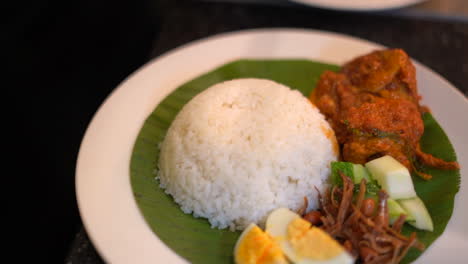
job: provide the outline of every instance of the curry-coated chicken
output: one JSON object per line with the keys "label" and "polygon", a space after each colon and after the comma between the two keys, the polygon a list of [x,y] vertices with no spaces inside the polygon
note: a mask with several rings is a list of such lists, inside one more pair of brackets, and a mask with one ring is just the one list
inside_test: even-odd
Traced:
{"label": "curry-coated chicken", "polygon": [[[459,169],[458,163],[445,161],[423,152],[420,148],[419,142],[424,130],[424,125],[422,119],[422,112],[428,109],[419,105],[420,96],[417,91],[415,68],[406,53],[400,49],[384,49],[357,58],[345,64],[339,73],[327,71],[322,74],[319,81],[310,98],[326,117],[334,130],[341,148],[342,160],[362,164],[372,159],[389,154],[407,167],[410,171],[414,171],[414,160],[417,159],[424,164],[443,169]],[[424,179],[430,179],[430,175],[418,172]]]}

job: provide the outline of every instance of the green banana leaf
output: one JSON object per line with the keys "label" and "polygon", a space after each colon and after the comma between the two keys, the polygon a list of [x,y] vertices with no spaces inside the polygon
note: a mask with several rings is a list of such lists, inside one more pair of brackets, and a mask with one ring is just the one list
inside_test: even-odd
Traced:
{"label": "green banana leaf", "polygon": [[[227,64],[201,76],[179,87],[161,102],[145,122],[136,140],[131,158],[130,171],[131,183],[135,199],[147,223],[159,238],[176,253],[192,263],[233,263],[233,249],[240,233],[227,230],[212,229],[206,219],[193,217],[182,212],[171,196],[167,195],[159,186],[159,182],[155,178],[160,145],[168,128],[178,112],[192,97],[215,83],[236,78],[250,77],[271,79],[297,90],[308,96],[315,86],[321,73],[325,70],[337,71],[339,66],[304,60],[239,60]],[[406,224],[403,231],[406,235],[416,231],[420,240],[430,249],[429,245],[442,234],[452,214],[455,196],[459,189],[460,181],[459,171],[445,171],[428,168],[423,168],[424,171],[433,175],[433,179],[429,181],[424,181],[413,175],[415,187],[418,194],[425,203],[433,219],[434,225],[434,232],[418,231]],[[421,140],[422,150],[447,160],[456,160],[456,156],[448,138],[441,128],[430,114],[424,114],[425,132]],[[412,249],[402,263],[408,263],[416,259],[422,253]]]}

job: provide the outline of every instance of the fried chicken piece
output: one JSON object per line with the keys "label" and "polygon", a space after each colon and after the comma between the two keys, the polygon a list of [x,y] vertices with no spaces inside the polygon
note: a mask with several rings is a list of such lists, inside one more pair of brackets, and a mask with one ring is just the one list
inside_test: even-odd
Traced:
{"label": "fried chicken piece", "polygon": [[349,81],[345,75],[329,71],[325,71],[322,75],[317,86],[311,96],[311,99],[325,116],[333,129],[337,138],[339,144],[343,144],[345,141],[339,141],[344,139],[347,133],[346,128],[341,121],[341,114],[346,111],[347,102],[354,102],[356,98],[351,98],[355,93],[350,90],[351,86]]}
{"label": "fried chicken piece", "polygon": [[357,164],[363,164],[371,160],[382,156],[389,155],[393,157],[401,163],[407,168],[411,168],[411,162],[409,158],[407,153],[409,152],[408,148],[402,143],[388,138],[366,137],[351,137],[347,142],[343,144],[342,150],[342,154],[343,160],[351,162]]}
{"label": "fried chicken piece", "polygon": [[365,56],[358,57],[344,65],[341,71],[347,76],[353,85],[359,87],[361,91],[365,91],[373,93],[383,98],[406,99],[418,104],[420,96],[418,95],[415,74],[415,68],[408,56],[402,49],[388,49],[375,51]]}
{"label": "fried chicken piece", "polygon": [[[341,71],[337,73],[329,71],[323,73],[310,99],[320,110],[324,114],[334,130],[339,144],[342,148],[342,156],[343,160],[362,164],[374,158],[385,155],[390,155],[407,167],[410,171],[414,170],[413,160],[418,159],[423,163],[441,169],[458,169],[459,165],[455,162],[447,162],[421,151],[419,144],[420,139],[424,131],[424,126],[421,115],[428,108],[419,106],[420,97],[417,92],[415,69],[406,53],[399,49],[378,50],[357,58],[344,65]],[[426,179],[431,177],[426,174],[421,174]]]}
{"label": "fried chicken piece", "polygon": [[415,149],[424,131],[424,125],[418,107],[413,103],[405,99],[379,99],[371,103],[365,103],[358,107],[353,107],[343,114],[344,122],[348,123],[348,128],[353,129],[357,129],[363,132],[379,137],[387,137],[400,138],[405,142],[411,145]]}
{"label": "fried chicken piece", "polygon": [[423,163],[428,165],[434,167],[446,170],[451,170],[458,169],[460,168],[458,162],[453,162],[455,161],[449,162],[445,161],[435,157],[429,154],[425,153],[420,149],[420,145],[418,143],[418,145],[415,151],[416,151],[416,155]]}

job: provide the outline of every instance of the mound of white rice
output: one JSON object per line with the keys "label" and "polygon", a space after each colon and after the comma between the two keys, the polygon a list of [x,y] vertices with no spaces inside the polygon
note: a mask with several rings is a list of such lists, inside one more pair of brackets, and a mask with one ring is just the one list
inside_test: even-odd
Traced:
{"label": "mound of white rice", "polygon": [[237,229],[242,229],[252,222],[262,225],[270,211],[280,207],[286,207],[297,211],[304,203],[303,197],[307,195],[310,210],[317,207],[317,195],[314,186],[322,191],[330,173],[329,164],[337,157],[335,136],[319,111],[302,94],[285,86],[269,80],[259,79],[239,79],[216,84],[198,95],[185,105],[171,125],[161,147],[158,176],[162,187],[172,196],[185,213],[192,213],[196,217],[206,217],[213,227]]}

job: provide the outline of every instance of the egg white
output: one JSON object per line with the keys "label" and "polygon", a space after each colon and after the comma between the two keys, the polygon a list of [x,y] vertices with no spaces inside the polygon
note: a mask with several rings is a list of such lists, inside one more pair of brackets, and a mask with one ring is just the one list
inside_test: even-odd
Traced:
{"label": "egg white", "polygon": [[290,261],[297,264],[349,264],[354,263],[354,259],[343,247],[341,253],[335,257],[327,260],[318,260],[305,257],[298,255],[294,248],[288,239],[288,227],[291,222],[296,219],[301,217],[299,215],[286,208],[280,208],[273,211],[268,217],[266,223],[266,227],[265,231],[278,241],[281,248]]}

